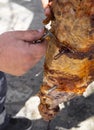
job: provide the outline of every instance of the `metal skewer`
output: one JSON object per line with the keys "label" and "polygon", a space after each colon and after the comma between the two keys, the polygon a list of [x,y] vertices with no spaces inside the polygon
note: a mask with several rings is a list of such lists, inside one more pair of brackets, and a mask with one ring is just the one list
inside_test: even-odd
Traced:
{"label": "metal skewer", "polygon": [[45,33],[44,34],[40,39],[33,41],[33,44],[37,44],[42,42],[43,41],[48,38],[52,38],[52,37],[56,38],[54,34],[49,30],[47,28],[43,28],[45,29]]}

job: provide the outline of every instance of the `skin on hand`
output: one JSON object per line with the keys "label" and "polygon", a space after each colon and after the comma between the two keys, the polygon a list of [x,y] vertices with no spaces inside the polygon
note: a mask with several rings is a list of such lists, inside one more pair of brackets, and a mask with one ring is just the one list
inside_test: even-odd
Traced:
{"label": "skin on hand", "polygon": [[44,10],[47,6],[49,2],[49,0],[41,0],[42,2],[42,3]]}
{"label": "skin on hand", "polygon": [[33,30],[29,30],[27,31],[19,31],[7,32],[0,35],[0,71],[2,71],[6,73],[14,75],[19,76],[23,75],[25,73],[31,68],[45,55],[46,49],[46,43],[45,41],[39,44],[32,44],[32,41],[37,40],[41,38],[44,32],[43,30],[41,31]]}
{"label": "skin on hand", "polygon": [[44,7],[44,12],[46,16],[50,16],[51,14],[50,8],[49,8],[52,3],[51,1],[53,0],[40,0],[42,1],[43,9]]}

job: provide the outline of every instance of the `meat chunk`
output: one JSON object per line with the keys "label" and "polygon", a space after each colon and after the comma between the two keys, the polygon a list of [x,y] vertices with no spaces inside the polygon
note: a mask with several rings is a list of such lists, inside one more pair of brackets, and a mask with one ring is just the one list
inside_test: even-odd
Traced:
{"label": "meat chunk", "polygon": [[50,8],[51,8],[52,15],[51,17],[46,19],[48,23],[48,19],[51,20],[51,30],[50,30],[55,36],[50,39],[48,43],[48,47],[45,60],[44,67],[44,74],[43,83],[40,89],[39,95],[41,103],[40,102],[39,109],[41,114],[45,120],[51,120],[56,114],[59,110],[59,104],[67,101],[74,97],[74,96],[83,94],[83,93],[87,87],[94,79],[94,1],[92,0],[52,0],[52,4]]}

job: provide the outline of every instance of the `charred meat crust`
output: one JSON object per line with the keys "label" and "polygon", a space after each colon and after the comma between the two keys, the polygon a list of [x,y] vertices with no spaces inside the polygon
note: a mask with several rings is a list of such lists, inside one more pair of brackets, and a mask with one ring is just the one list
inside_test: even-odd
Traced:
{"label": "charred meat crust", "polygon": [[74,97],[74,96],[83,94],[89,83],[91,83],[94,79],[94,0],[51,0],[52,3],[50,7],[51,11],[51,15],[43,22],[46,24],[50,21],[51,21],[51,29],[50,31],[54,34],[56,38],[51,38],[48,44],[48,48],[46,53],[46,57],[44,67],[44,74],[43,83],[40,89],[39,95],[40,99],[40,103],[39,108],[40,113],[45,120],[52,120],[59,110],[59,103],[65,102],[69,100]]}

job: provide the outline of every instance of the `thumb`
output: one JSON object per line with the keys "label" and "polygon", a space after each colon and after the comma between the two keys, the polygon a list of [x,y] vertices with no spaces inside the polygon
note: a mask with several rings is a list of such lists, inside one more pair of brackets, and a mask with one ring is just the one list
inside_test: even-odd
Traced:
{"label": "thumb", "polygon": [[44,29],[40,29],[38,30],[34,30],[20,31],[15,31],[15,34],[16,38],[20,39],[21,40],[28,41],[32,41],[40,39],[43,35],[44,33]]}

